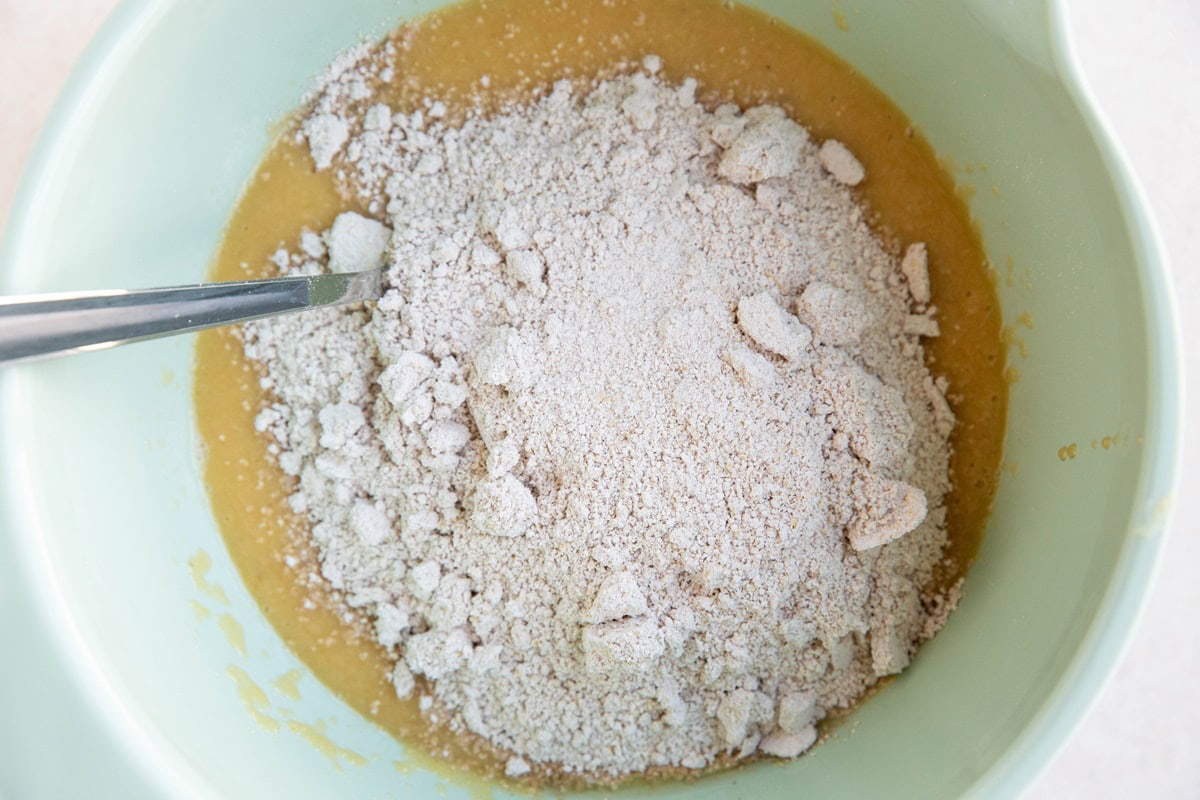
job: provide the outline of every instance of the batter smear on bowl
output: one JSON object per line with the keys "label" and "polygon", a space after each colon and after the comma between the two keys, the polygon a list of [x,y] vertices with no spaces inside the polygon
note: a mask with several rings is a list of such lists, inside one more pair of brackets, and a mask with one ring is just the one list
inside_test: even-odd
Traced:
{"label": "batter smear on bowl", "polygon": [[946,377],[930,372],[925,346],[942,334],[925,241],[881,240],[856,188],[873,180],[852,149],[834,138],[819,139],[776,104],[701,103],[695,78],[670,79],[658,54],[614,63],[599,76],[560,78],[489,110],[428,99],[394,109],[378,86],[402,81],[393,68],[402,35],[378,50],[357,50],[333,66],[291,137],[344,198],[332,222],[305,230],[272,257],[279,272],[304,273],[386,268],[390,290],[375,304],[249,323],[236,340],[260,379],[253,419],[274,468],[287,476],[286,503],[297,520],[285,559],[291,580],[305,584],[374,644],[392,690],[457,731],[490,743],[492,760],[510,777],[565,775],[603,781],[663,769],[699,770],[760,754],[788,759],[815,744],[818,722],[908,665],[917,647],[939,629],[958,596],[946,514],[956,422]]}

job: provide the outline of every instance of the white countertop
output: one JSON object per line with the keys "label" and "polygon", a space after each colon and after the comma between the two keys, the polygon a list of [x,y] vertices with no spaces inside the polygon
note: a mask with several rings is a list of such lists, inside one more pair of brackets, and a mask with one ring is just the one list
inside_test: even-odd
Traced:
{"label": "white countertop", "polygon": [[[1200,497],[1184,489],[1158,578],[1141,624],[1117,673],[1060,757],[1026,795],[1027,800],[1200,797],[1200,641],[1192,615],[1200,609],[1200,581],[1192,575],[1200,563]],[[1100,105],[1112,123],[1148,193],[1172,261],[1186,344],[1200,343],[1200,238],[1193,233],[1200,213],[1200,159],[1193,152],[1200,140],[1200,8],[1198,0],[1068,0],[1075,39],[1084,70]],[[80,51],[114,5],[116,0],[0,0],[0,215],[4,220],[19,173],[37,130]],[[1193,425],[1187,432],[1183,487],[1200,486],[1200,431]],[[1192,347],[1185,353],[1189,374],[1200,374],[1200,348]],[[1200,393],[1193,393],[1188,408],[1200,413]]]}

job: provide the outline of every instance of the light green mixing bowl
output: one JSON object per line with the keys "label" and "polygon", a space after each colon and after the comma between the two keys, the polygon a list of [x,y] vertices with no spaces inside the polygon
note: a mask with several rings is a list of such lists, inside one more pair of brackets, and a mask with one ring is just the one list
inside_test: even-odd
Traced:
{"label": "light green mixing bowl", "polygon": [[[979,187],[972,204],[998,271],[1007,322],[1028,311],[1034,322],[1012,394],[1006,477],[962,607],[896,683],[866,705],[827,743],[795,763],[760,765],[703,781],[621,793],[627,797],[891,797],[1012,796],[1053,756],[1112,668],[1145,596],[1171,501],[1180,447],[1181,372],[1170,289],[1145,205],[1078,83],[1059,8],[1038,0],[777,2],[757,3],[829,45],[889,94],[952,162],[988,167],[960,178]],[[0,607],[6,639],[0,666],[0,789],[16,796],[454,797],[469,790],[418,765],[398,770],[411,756],[304,673],[297,702],[270,683],[299,664],[262,617],[225,553],[202,486],[190,394],[191,340],[175,338],[0,373]],[[201,280],[234,202],[268,142],[270,125],[295,106],[312,76],[360,34],[377,36],[437,1],[131,0],[120,7],[75,73],[29,168],[0,253],[0,291],[25,292],[183,283]],[[224,588],[227,605],[193,581],[187,560],[203,549],[216,562],[205,580]],[[366,763],[309,744],[316,729]],[[237,651],[232,620],[244,628],[245,655]],[[1059,448],[1077,442],[1077,457],[1060,461]],[[1118,435],[1111,450],[1090,442]]]}

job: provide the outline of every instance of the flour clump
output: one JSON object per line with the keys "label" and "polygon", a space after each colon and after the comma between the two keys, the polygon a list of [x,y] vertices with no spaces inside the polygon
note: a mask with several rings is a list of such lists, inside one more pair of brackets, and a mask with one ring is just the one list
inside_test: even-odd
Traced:
{"label": "flour clump", "polygon": [[258,417],[297,488],[289,503],[310,520],[322,579],[389,649],[397,694],[428,693],[427,714],[444,708],[459,725],[510,752],[505,772],[513,778],[552,768],[603,780],[659,766],[695,769],[760,753],[787,759],[812,747],[821,717],[853,702],[878,678],[904,669],[918,644],[935,631],[923,594],[943,556],[952,410],[924,362],[921,340],[934,322],[926,268],[911,251],[906,270],[869,228],[848,186],[862,180],[848,151],[821,147],[779,107],[703,107],[693,80],[676,87],[659,77],[660,59],[648,57],[639,71],[589,83],[561,81],[527,102],[451,122],[444,109],[393,113],[335,75],[302,126],[317,167],[331,169],[369,216],[344,216],[285,263],[298,273],[387,265],[389,289],[377,304],[253,322],[244,331],[245,351],[265,369],[274,397]]}

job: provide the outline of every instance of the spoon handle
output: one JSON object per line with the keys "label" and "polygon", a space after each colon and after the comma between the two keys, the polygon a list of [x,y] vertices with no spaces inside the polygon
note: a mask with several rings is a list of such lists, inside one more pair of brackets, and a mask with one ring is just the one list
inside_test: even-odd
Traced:
{"label": "spoon handle", "polygon": [[382,270],[363,272],[291,277],[127,291],[123,290],[0,297],[0,365],[89,350],[101,349],[129,342],[202,329],[328,305],[377,299],[382,291]]}

